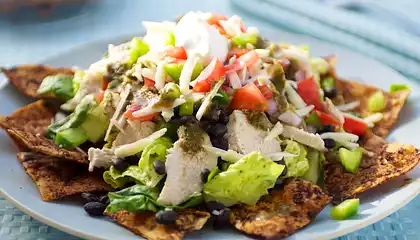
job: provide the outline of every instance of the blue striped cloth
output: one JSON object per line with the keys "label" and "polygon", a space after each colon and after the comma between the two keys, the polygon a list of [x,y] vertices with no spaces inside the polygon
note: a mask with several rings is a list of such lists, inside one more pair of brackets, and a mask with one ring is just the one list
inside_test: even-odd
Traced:
{"label": "blue striped cloth", "polygon": [[338,7],[327,3],[335,0],[301,0],[297,1],[283,0],[230,0],[235,7],[250,14],[290,31],[308,35],[350,48],[383,62],[407,77],[413,79],[420,80],[420,14],[413,9],[420,9],[420,0],[401,0],[397,1],[385,0],[379,2],[371,1],[364,3],[360,1],[356,4],[348,4],[343,7]]}

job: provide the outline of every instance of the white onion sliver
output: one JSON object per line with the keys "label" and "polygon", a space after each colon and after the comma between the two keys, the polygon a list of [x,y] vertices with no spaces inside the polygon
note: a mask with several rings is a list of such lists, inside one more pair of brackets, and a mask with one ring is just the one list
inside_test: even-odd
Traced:
{"label": "white onion sliver", "polygon": [[165,63],[166,62],[162,61],[158,63],[155,76],[155,85],[156,89],[161,90],[165,85],[165,80],[166,76],[165,75],[165,71],[164,67]]}
{"label": "white onion sliver", "polygon": [[295,111],[295,112],[298,116],[303,117],[307,115],[314,109],[314,105],[310,105],[310,106],[305,107]]}
{"label": "white onion sliver", "polygon": [[323,139],[332,139],[336,141],[342,141],[357,142],[359,138],[357,135],[349,133],[343,132],[325,132],[327,133],[323,133],[319,136]]}
{"label": "white onion sliver", "polygon": [[369,116],[363,119],[363,121],[364,121],[369,124],[370,123],[375,123],[381,121],[383,117],[383,114],[381,113],[376,113],[374,114]]}
{"label": "white onion sliver", "polygon": [[299,126],[301,124],[302,120],[298,115],[290,111],[286,111],[278,117],[279,120],[284,122],[293,126]]}
{"label": "white onion sliver", "polygon": [[217,82],[213,88],[207,95],[204,99],[201,105],[196,114],[196,118],[200,121],[205,112],[208,108],[210,105],[213,98],[217,93],[220,88],[223,84],[224,82],[224,78]]}
{"label": "white onion sliver", "polygon": [[269,106],[269,108],[267,112],[272,115],[274,115],[277,111],[277,103],[273,100],[271,98],[268,102]]}
{"label": "white onion sliver", "polygon": [[175,99],[171,107],[166,108],[158,107],[160,108],[153,107],[154,103],[151,103],[147,106],[139,110],[132,113],[134,117],[141,117],[146,116],[153,113],[161,112],[167,110],[172,109],[186,102],[186,100],[184,99],[179,98]]}
{"label": "white onion sliver", "polygon": [[322,140],[318,134],[312,134],[305,131],[301,129],[299,129],[295,127],[284,125],[283,127],[283,131],[282,136],[283,136],[292,140],[294,140],[305,145],[321,151],[326,151],[325,147],[323,139]]}
{"label": "white onion sliver", "polygon": [[142,76],[150,79],[154,81],[156,72],[156,69],[144,68],[142,70]]}
{"label": "white onion sliver", "polygon": [[353,149],[359,147],[359,144],[353,142],[343,141],[336,141],[336,142],[344,147],[348,148],[349,149]]}
{"label": "white onion sliver", "polygon": [[287,83],[291,85],[294,89],[297,89],[298,87],[297,82],[291,80],[287,80]]}
{"label": "white onion sliver", "polygon": [[255,50],[258,54],[260,57],[260,58],[269,57],[270,53],[270,51],[266,49],[255,49]]}
{"label": "white onion sliver", "polygon": [[351,102],[346,104],[335,106],[338,110],[346,112],[347,111],[348,111],[352,110],[356,108],[360,105],[360,101],[353,101],[355,102]]}
{"label": "white onion sliver", "polygon": [[270,140],[275,139],[278,135],[282,134],[283,130],[283,125],[279,122],[278,121],[275,125],[265,138],[264,140]]}
{"label": "white onion sliver", "polygon": [[341,125],[344,124],[344,118],[340,111],[337,109],[329,98],[325,98],[326,105],[329,112],[339,121]]}
{"label": "white onion sliver", "polygon": [[188,94],[190,89],[189,90],[189,86],[191,79],[191,75],[192,77],[193,70],[198,61],[199,60],[197,55],[195,54],[191,54],[186,61],[180,75],[179,84],[181,92],[182,93],[184,94]]}
{"label": "white onion sliver", "polygon": [[295,107],[299,109],[304,108],[307,106],[307,105],[295,90],[288,81],[287,83],[286,81],[286,92],[289,100]]}
{"label": "white onion sliver", "polygon": [[231,85],[233,89],[237,89],[242,87],[241,81],[237,73],[235,72],[230,72],[229,74],[228,72],[228,77]]}

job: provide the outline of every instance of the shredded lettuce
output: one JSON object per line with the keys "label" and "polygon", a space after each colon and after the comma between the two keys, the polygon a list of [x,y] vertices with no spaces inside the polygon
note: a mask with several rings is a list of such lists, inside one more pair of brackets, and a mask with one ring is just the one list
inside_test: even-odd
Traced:
{"label": "shredded lettuce", "polygon": [[108,195],[110,202],[106,210],[107,212],[112,213],[122,210],[125,210],[130,212],[149,211],[157,212],[164,209],[181,209],[193,207],[198,205],[203,202],[203,197],[201,193],[195,193],[187,197],[183,202],[176,206],[170,205],[164,205],[157,202],[158,197],[161,189],[157,187],[151,188],[141,184],[137,184],[117,192],[112,192],[108,193]]}
{"label": "shredded lettuce", "polygon": [[219,174],[205,184],[203,192],[207,201],[214,201],[222,203],[227,206],[231,206],[238,203],[255,204],[260,198],[262,196],[268,193],[268,189],[273,187],[277,178],[278,178],[283,171],[284,166],[276,163],[256,152],[252,152],[235,163],[230,165],[226,171]]}
{"label": "shredded lettuce", "polygon": [[287,169],[287,173],[286,177],[301,177],[305,175],[309,168],[309,162],[307,158],[307,151],[306,147],[301,144],[291,140],[286,140],[282,142],[286,145],[284,151],[297,155],[293,157],[285,157],[284,159]]}
{"label": "shredded lettuce", "polygon": [[111,166],[109,170],[105,171],[103,174],[103,178],[106,183],[110,185],[114,188],[121,188],[125,186],[125,185],[133,180],[128,177],[124,176],[123,175],[123,174],[112,166]]}

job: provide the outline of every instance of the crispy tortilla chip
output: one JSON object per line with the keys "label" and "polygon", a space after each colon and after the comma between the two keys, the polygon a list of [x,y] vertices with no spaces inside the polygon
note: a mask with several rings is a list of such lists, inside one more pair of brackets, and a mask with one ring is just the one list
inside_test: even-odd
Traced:
{"label": "crispy tortilla chip", "polygon": [[[337,97],[333,100],[336,105],[339,105],[356,101],[360,101],[360,106],[353,111],[359,113],[361,117],[366,117],[372,114],[368,109],[368,98],[374,93],[380,90],[376,87],[357,82],[344,80],[338,77],[334,71],[330,73],[335,79],[335,84],[339,93]],[[386,104],[386,108],[382,111],[383,115],[383,119],[375,124],[374,128],[372,129],[373,133],[381,137],[386,137],[397,122],[399,114],[410,93],[409,90],[400,91],[393,93],[386,92],[381,90],[385,96]]]}
{"label": "crispy tortilla chip", "polygon": [[293,179],[286,183],[284,190],[278,192],[274,192],[260,200],[255,206],[245,205],[233,206],[230,217],[230,222],[239,230],[249,234],[266,238],[281,237],[285,237],[293,233],[310,223],[332,199],[329,196],[322,192],[321,188],[308,181],[301,179]]}
{"label": "crispy tortilla chip", "polygon": [[373,157],[364,156],[361,161],[360,167],[356,174],[346,172],[339,161],[330,158],[325,165],[325,186],[327,190],[333,197],[333,201],[337,203],[349,198],[352,198],[359,194],[377,186],[391,179],[405,174],[414,168],[420,162],[420,151],[413,146],[396,143],[388,144],[381,138],[376,136],[371,136],[364,145],[364,148],[374,153]]}
{"label": "crispy tortilla chip", "polygon": [[108,215],[119,224],[127,228],[137,234],[150,240],[174,240],[183,239],[184,234],[194,231],[200,230],[205,224],[211,215],[207,212],[194,209],[185,209],[177,212],[177,219],[175,225],[166,225],[158,224],[155,219],[155,212],[149,212],[131,213],[127,211],[121,211],[114,213],[105,213]]}
{"label": "crispy tortilla chip", "polygon": [[8,134],[12,137],[14,141],[19,143],[17,147],[30,149],[33,151],[42,153],[47,155],[75,161],[82,163],[88,163],[86,153],[77,149],[67,149],[58,147],[53,140],[47,138],[44,134],[46,129],[51,122],[54,116],[54,111],[45,106],[44,102],[41,100],[23,107],[14,112],[13,114],[7,117],[0,117],[0,127],[6,130]]}
{"label": "crispy tortilla chip", "polygon": [[40,96],[36,93],[43,80],[46,76],[60,74],[73,75],[74,73],[72,69],[66,68],[54,68],[49,66],[41,65],[23,65],[8,69],[0,69],[8,78],[10,83],[16,87],[18,91],[22,93],[27,96],[38,98],[51,99],[56,99],[55,95],[46,95]]}
{"label": "crispy tortilla chip", "polygon": [[80,164],[74,162],[52,157],[37,153],[25,152],[19,152],[17,156],[26,171],[36,184],[44,201],[50,201],[85,192],[95,192],[112,191],[111,187],[103,181],[101,172],[88,172],[86,165]]}

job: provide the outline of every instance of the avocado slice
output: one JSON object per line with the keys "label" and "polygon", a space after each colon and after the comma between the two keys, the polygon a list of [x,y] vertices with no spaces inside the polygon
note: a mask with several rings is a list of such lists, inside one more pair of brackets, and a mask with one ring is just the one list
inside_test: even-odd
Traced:
{"label": "avocado slice", "polygon": [[84,129],[80,128],[69,128],[64,130],[57,133],[56,138],[56,144],[59,146],[67,148],[74,147],[78,146],[88,140],[88,136]]}
{"label": "avocado slice", "polygon": [[91,142],[95,143],[101,140],[104,136],[107,129],[109,125],[109,120],[106,114],[105,109],[103,104],[99,104],[88,112],[86,120],[79,126],[87,133],[88,139]]}
{"label": "avocado slice", "polygon": [[333,220],[344,220],[356,215],[357,215],[360,203],[360,199],[348,199],[338,205],[331,208],[330,214]]}
{"label": "avocado slice", "polygon": [[352,150],[348,150],[345,148],[341,147],[339,150],[339,156],[341,163],[345,169],[347,171],[351,173],[356,173],[359,167],[361,159],[362,159],[362,152],[361,148],[356,148]]}

